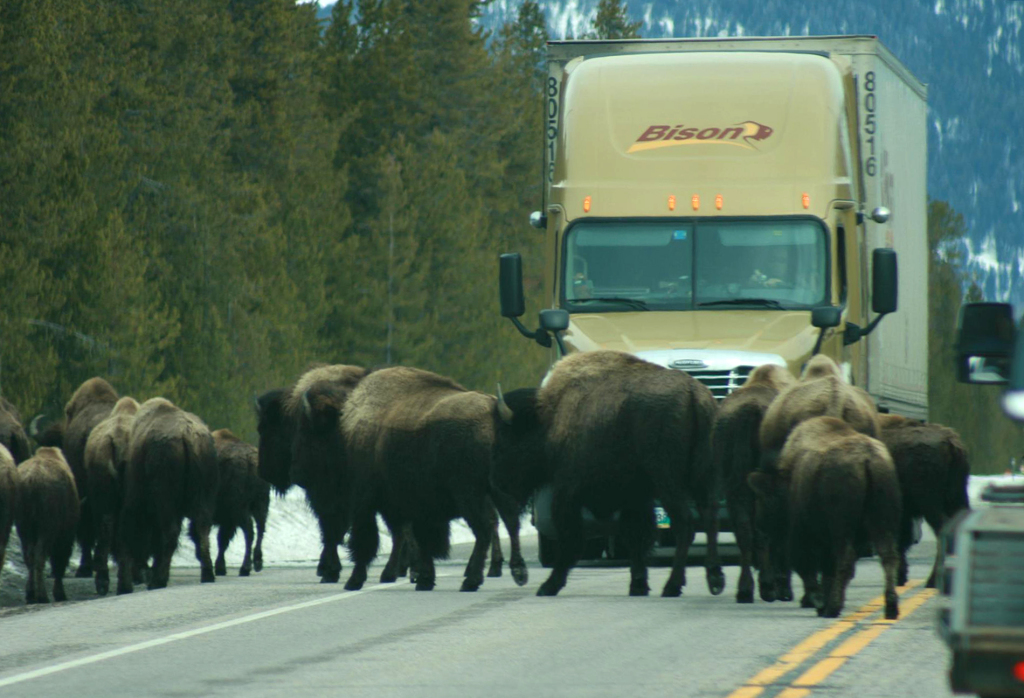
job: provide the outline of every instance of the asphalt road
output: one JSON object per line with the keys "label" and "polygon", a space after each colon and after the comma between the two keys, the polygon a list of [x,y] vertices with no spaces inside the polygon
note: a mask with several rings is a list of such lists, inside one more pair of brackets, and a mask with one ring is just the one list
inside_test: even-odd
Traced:
{"label": "asphalt road", "polygon": [[[702,696],[722,698],[836,696],[936,698],[951,695],[946,680],[948,653],[936,632],[937,599],[917,585],[902,592],[901,618],[895,623],[879,622],[879,608],[869,605],[882,594],[881,574],[877,559],[860,560],[843,618],[827,621],[793,603],[738,605],[733,598],[739,568],[727,566],[728,587],[719,598],[708,595],[702,568],[691,566],[683,598],[663,599],[656,595],[669,572],[665,567],[651,568],[652,597],[628,598],[628,569],[607,567],[577,568],[558,598],[538,598],[534,594],[547,572],[531,561],[530,582],[520,589],[508,575],[487,581],[478,593],[458,592],[468,546],[456,546],[452,561],[440,565],[437,589],[418,593],[405,580],[393,585],[368,584],[361,592],[345,592],[340,585],[318,585],[313,568],[269,568],[249,578],[231,576],[200,586],[195,568],[174,569],[169,589],[96,599],[89,580],[69,580],[70,601],[49,606],[0,608],[0,696],[293,696],[304,695],[387,696]],[[912,550],[911,580],[919,582],[928,575],[935,541],[929,536]],[[536,540],[526,539],[527,559],[536,561]]]}

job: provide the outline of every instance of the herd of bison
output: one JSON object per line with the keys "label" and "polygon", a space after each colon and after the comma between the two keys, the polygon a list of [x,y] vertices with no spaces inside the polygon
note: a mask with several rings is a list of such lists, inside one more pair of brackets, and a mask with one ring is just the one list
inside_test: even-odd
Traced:
{"label": "herd of bison", "polygon": [[[239,527],[246,541],[240,576],[262,568],[262,543],[271,491],[302,487],[324,542],[317,573],[323,582],[340,582],[339,545],[346,544],[352,568],[344,588],[361,589],[379,549],[378,515],[389,528],[394,545],[379,580],[387,583],[407,574],[420,591],[435,587],[435,561],[449,555],[449,522],[462,517],[476,537],[460,589],[473,592],[482,585],[489,551],[488,576],[501,576],[504,561],[497,535],[499,518],[509,533],[511,575],[520,586],[528,581],[519,543],[519,519],[535,492],[548,487],[556,542],[551,573],[537,595],[557,595],[585,547],[584,509],[599,519],[618,517],[619,533],[630,552],[630,595],[648,595],[647,553],[655,540],[654,502],[667,512],[677,546],[663,596],[681,595],[698,512],[708,539],[705,569],[710,593],[720,594],[726,585],[717,550],[719,505],[725,499],[741,556],[736,601],[754,602],[754,574],[762,600],[793,600],[792,571],[804,583],[801,605],[829,618],[839,616],[858,556],[873,549],[884,568],[886,618],[898,617],[897,585],[905,583],[914,519],[923,518],[936,532],[967,503],[968,461],[958,434],[946,427],[881,413],[867,393],[845,382],[831,358],[812,357],[798,379],[777,365],[758,366],[740,388],[719,403],[697,379],[619,351],[599,351],[569,355],[557,363],[541,386],[491,395],[467,390],[449,378],[414,368],[317,365],[287,388],[269,391],[254,400],[259,436],[258,448],[159,397],[139,403],[99,377],[84,382],[67,401],[63,418],[40,430],[35,419],[26,431],[16,407],[0,397],[0,570],[13,524],[25,559],[27,603],[48,602],[44,562],[49,559],[55,600],[66,599],[62,581],[76,540],[81,551],[77,576],[92,577],[101,596],[109,591],[109,559],[117,564],[117,594],[132,592],[135,584],[165,588],[184,519],[206,583],[226,573],[224,552]],[[208,536],[218,525],[218,556],[212,561]]]}

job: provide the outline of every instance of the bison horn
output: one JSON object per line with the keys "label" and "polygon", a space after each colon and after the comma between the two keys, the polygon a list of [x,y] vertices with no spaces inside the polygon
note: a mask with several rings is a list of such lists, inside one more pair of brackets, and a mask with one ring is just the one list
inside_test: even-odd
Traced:
{"label": "bison horn", "polygon": [[261,405],[259,400],[259,396],[254,392],[253,396],[253,400],[255,412],[257,417],[261,417]]}
{"label": "bison horn", "polygon": [[304,415],[308,418],[312,418],[312,407],[308,398],[308,391],[303,393],[302,398],[302,404]]}
{"label": "bison horn", "polygon": [[42,418],[42,414],[38,414],[30,421],[29,428],[29,435],[34,439],[39,435],[38,422]]}
{"label": "bison horn", "polygon": [[514,414],[512,410],[506,403],[499,383],[497,386],[497,406],[499,415],[504,423],[511,424],[513,420]]}

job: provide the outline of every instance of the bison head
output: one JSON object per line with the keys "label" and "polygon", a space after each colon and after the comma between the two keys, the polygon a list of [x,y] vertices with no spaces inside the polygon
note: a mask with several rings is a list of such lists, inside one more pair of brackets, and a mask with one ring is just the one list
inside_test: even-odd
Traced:
{"label": "bison head", "polygon": [[280,494],[284,494],[292,485],[290,475],[292,446],[295,430],[294,422],[283,407],[287,392],[282,389],[276,389],[258,396],[255,401],[259,439],[258,450],[258,473],[261,478],[272,485]]}
{"label": "bison head", "polygon": [[546,481],[545,448],[545,431],[539,417],[537,405],[537,389],[520,389],[503,396],[499,386],[498,399],[494,408],[495,437],[493,457],[492,483],[496,488],[512,497],[522,506],[526,504],[533,492]]}

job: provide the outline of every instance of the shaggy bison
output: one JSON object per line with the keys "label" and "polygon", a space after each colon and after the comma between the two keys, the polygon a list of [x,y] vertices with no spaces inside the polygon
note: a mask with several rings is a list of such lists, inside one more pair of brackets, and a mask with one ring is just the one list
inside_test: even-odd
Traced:
{"label": "shaggy bison", "polygon": [[339,582],[342,566],[337,550],[348,527],[348,492],[343,464],[344,447],[340,433],[339,417],[350,392],[368,372],[364,368],[341,364],[315,367],[304,373],[291,389],[269,391],[256,400],[259,437],[258,474],[283,495],[294,483],[303,488],[308,502],[319,523],[323,548],[317,571],[323,583]]}
{"label": "shaggy bison", "polygon": [[898,618],[898,598],[895,587],[899,558],[897,544],[901,507],[899,483],[891,457],[882,442],[857,431],[845,421],[831,417],[814,417],[799,424],[791,433],[782,452],[776,470],[752,472],[749,482],[756,495],[758,525],[770,539],[769,554],[788,549],[793,565],[804,583],[803,607],[816,606],[819,616],[838,617],[844,605],[846,588],[853,575],[857,557],[856,540],[860,531],[866,531],[880,558],[885,576],[884,597],[886,619]]}
{"label": "shaggy bison", "polygon": [[728,508],[740,553],[741,572],[736,595],[738,603],[752,603],[754,598],[754,583],[751,567],[756,565],[760,570],[758,586],[762,600],[774,601],[774,583],[763,564],[764,546],[754,529],[754,495],[747,482],[747,476],[757,468],[760,460],[759,430],[768,407],[779,393],[795,381],[786,368],[768,363],[755,369],[748,377],[745,383],[721,402],[714,432],[714,468],[722,476]]}
{"label": "shaggy bison", "polygon": [[201,566],[201,582],[215,582],[215,577],[209,549],[209,534],[212,523],[217,495],[218,473],[217,457],[212,436],[203,421],[162,398],[153,398],[142,404],[132,425],[125,474],[124,499],[119,526],[120,547],[117,590],[119,594],[133,592],[132,569],[135,562],[142,562],[152,555],[154,559],[148,585],[150,589],[165,588],[168,582],[171,559],[177,547],[183,517],[190,518],[189,528]]}
{"label": "shaggy bison", "polygon": [[[819,354],[811,358],[804,370],[800,380],[783,390],[771,404],[766,412],[760,428],[761,461],[760,468],[769,472],[773,471],[789,434],[802,422],[813,417],[828,416],[846,421],[858,432],[877,438],[880,432],[877,409],[873,401],[866,392],[845,382],[838,366],[831,358]],[[793,601],[790,566],[786,549],[771,554],[772,566],[769,571],[775,580],[774,598],[784,601]]]}
{"label": "shaggy bison", "polygon": [[409,524],[418,550],[416,589],[432,590],[436,579],[434,560],[448,556],[450,541],[450,520],[461,516],[477,538],[463,577],[462,591],[476,591],[483,582],[483,570],[494,529],[494,508],[496,504],[512,540],[510,569],[518,585],[527,582],[527,570],[518,545],[519,507],[508,498],[493,492],[490,481],[494,434],[494,397],[467,390],[448,378],[414,368],[395,367],[378,370],[365,377],[350,395],[341,420],[351,489],[352,516],[348,547],[354,567],[345,589],[360,589],[366,580],[368,567],[378,552],[379,540],[376,516],[379,512],[392,532],[403,531]]}
{"label": "shaggy bison", "polygon": [[0,443],[0,575],[2,572],[11,530],[14,520],[15,510],[17,502],[17,474],[15,461],[6,446]]}
{"label": "shaggy bison", "polygon": [[830,357],[819,354],[811,358],[798,381],[784,390],[770,406],[763,419],[760,432],[763,465],[770,469],[778,457],[790,432],[802,421],[817,416],[829,416],[844,420],[859,432],[877,438],[879,434],[878,413],[874,402],[866,392],[845,382],[838,366]]}
{"label": "shaggy bison", "polygon": [[[970,472],[966,449],[955,431],[941,425],[925,423],[896,415],[880,415],[881,439],[888,449],[894,462],[899,479],[903,507],[900,529],[900,561],[898,584],[902,585],[907,582],[907,568],[906,553],[912,542],[913,518],[923,517],[938,537],[944,525],[958,512],[969,507],[967,484]],[[934,587],[940,562],[941,550],[937,550],[935,563],[926,583],[927,587]]]}
{"label": "shaggy bison", "polygon": [[123,498],[124,472],[132,423],[140,405],[132,397],[122,397],[116,403],[109,416],[94,427],[87,438],[84,454],[84,466],[86,487],[84,493],[89,505],[87,509],[93,518],[93,529],[96,535],[96,545],[93,557],[96,590],[99,595],[106,595],[109,590],[109,572],[108,561],[116,536],[115,532]]}
{"label": "shaggy bison", "polygon": [[61,451],[55,448],[44,447],[37,450],[35,455],[17,467],[18,491],[15,521],[28,574],[26,593],[26,603],[45,603],[49,601],[45,587],[45,561],[49,559],[54,580],[53,593],[55,601],[65,601],[63,578],[72,550],[80,510],[78,493],[72,473]]}
{"label": "shaggy bison", "polygon": [[[73,474],[80,497],[88,491],[84,463],[84,453],[88,437],[94,427],[108,416],[119,398],[116,390],[103,378],[95,377],[84,382],[75,392],[65,407],[65,426],[62,449]],[[82,514],[78,522],[77,539],[82,553],[76,577],[91,577],[93,573],[92,551],[95,541],[94,518],[91,513],[91,503],[86,498],[82,503]]]}
{"label": "shaggy bison", "polygon": [[663,368],[626,353],[602,350],[571,355],[559,360],[540,389],[518,389],[499,402],[496,412],[495,484],[524,504],[533,492],[547,483],[553,487],[553,517],[559,543],[553,571],[538,591],[538,595],[555,595],[562,589],[583,545],[582,510],[586,506],[597,518],[607,520],[619,512],[621,529],[631,553],[630,595],[646,595],[649,591],[645,557],[653,542],[655,497],[668,514],[677,546],[670,576],[663,589],[662,596],[679,596],[685,583],[686,558],[694,533],[688,504],[692,501],[703,516],[708,538],[706,569],[708,587],[713,594],[721,593],[726,582],[717,555],[718,482],[711,460],[711,440],[717,406],[709,389],[686,373]]}
{"label": "shaggy bison", "polygon": [[[218,527],[218,553],[214,567],[216,575],[226,575],[225,553],[238,527],[242,529],[245,541],[244,559],[239,569],[239,576],[248,576],[253,568],[259,572],[263,565],[262,544],[269,507],[270,486],[257,473],[257,448],[238,439],[230,430],[220,429],[212,433],[217,453],[220,480],[213,521]],[[256,526],[255,547],[253,543],[253,520]]]}
{"label": "shaggy bison", "polygon": [[28,437],[23,427],[20,413],[12,403],[0,396],[0,445],[6,447],[16,464],[25,461],[32,455]]}

